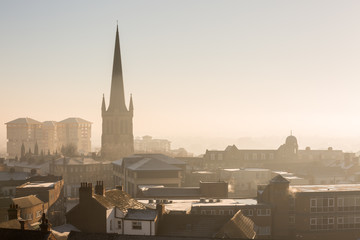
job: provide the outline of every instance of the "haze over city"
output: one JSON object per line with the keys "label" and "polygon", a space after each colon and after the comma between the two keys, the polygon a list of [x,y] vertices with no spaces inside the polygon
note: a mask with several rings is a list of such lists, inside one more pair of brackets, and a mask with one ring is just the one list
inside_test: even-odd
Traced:
{"label": "haze over city", "polygon": [[[174,147],[184,147],[189,151],[198,154],[204,153],[206,149],[222,149],[231,144],[237,144],[239,148],[277,148],[292,131],[299,141],[299,147],[325,148],[330,147],[357,152],[360,148],[360,116],[357,111],[357,105],[360,101],[359,87],[360,37],[360,3],[356,1],[327,1],[305,2],[273,1],[269,2],[239,1],[208,1],[81,1],[60,3],[41,1],[1,1],[0,14],[0,51],[1,111],[0,120],[2,124],[19,117],[29,117],[42,121],[53,120],[57,121],[74,116],[81,117],[92,122],[92,147],[100,147],[101,127],[101,116],[100,112],[102,93],[109,102],[115,26],[118,21],[124,78],[126,103],[132,93],[135,107],[134,122],[134,136],[150,135],[159,138],[166,138],[172,141]],[[0,149],[5,153],[6,141],[6,128],[3,124],[0,130]]]}

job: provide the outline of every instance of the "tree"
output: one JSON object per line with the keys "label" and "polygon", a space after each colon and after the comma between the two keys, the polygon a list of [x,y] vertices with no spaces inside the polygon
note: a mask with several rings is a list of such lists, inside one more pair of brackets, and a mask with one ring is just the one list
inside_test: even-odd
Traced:
{"label": "tree", "polygon": [[78,155],[77,148],[77,146],[75,144],[71,143],[67,145],[64,148],[64,145],[61,149],[62,154],[66,157],[73,157]]}

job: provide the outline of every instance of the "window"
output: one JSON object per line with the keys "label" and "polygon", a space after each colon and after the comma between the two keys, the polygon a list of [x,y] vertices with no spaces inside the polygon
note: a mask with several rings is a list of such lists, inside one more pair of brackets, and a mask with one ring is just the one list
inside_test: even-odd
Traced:
{"label": "window", "polygon": [[119,219],[117,222],[117,229],[121,229],[122,227],[122,223]]}
{"label": "window", "polygon": [[137,230],[141,230],[142,229],[142,225],[141,222],[137,221],[133,221],[132,224],[132,229]]}
{"label": "window", "polygon": [[253,211],[254,210],[250,209],[248,211],[248,216],[253,216]]}
{"label": "window", "polygon": [[40,210],[36,212],[36,218],[41,217],[41,211]]}
{"label": "window", "polygon": [[31,213],[27,215],[27,219],[30,220],[32,220],[32,213]]}
{"label": "window", "polygon": [[266,158],[266,157],[265,153],[261,153],[261,160],[265,160]]}
{"label": "window", "polygon": [[210,160],[215,160],[215,155],[216,154],[212,153],[210,155]]}
{"label": "window", "polygon": [[260,216],[270,216],[270,209],[257,209],[257,215]]}
{"label": "window", "polygon": [[320,197],[318,198],[314,198],[310,199],[310,211],[313,213],[333,212],[334,210],[334,198],[326,198]]}
{"label": "window", "polygon": [[294,224],[295,222],[295,216],[289,216],[289,223]]}
{"label": "window", "polygon": [[253,153],[252,155],[252,159],[255,160],[257,160],[257,153]]}
{"label": "window", "polygon": [[267,226],[263,227],[258,227],[257,231],[256,231],[258,235],[270,235],[271,233],[270,226]]}
{"label": "window", "polygon": [[110,230],[113,230],[113,225],[112,227],[113,223],[113,220],[110,220],[110,226],[109,224]]}
{"label": "window", "polygon": [[332,230],[335,228],[334,225],[334,217],[332,216],[318,216],[316,217],[310,218],[310,230],[317,231]]}
{"label": "window", "polygon": [[317,221],[317,219],[315,218],[310,218],[310,225],[316,225]]}
{"label": "window", "polygon": [[340,229],[360,229],[360,215],[351,215],[353,214],[349,215],[341,216],[337,217],[337,228]]}
{"label": "window", "polygon": [[224,215],[224,210],[219,210],[219,214],[222,215]]}

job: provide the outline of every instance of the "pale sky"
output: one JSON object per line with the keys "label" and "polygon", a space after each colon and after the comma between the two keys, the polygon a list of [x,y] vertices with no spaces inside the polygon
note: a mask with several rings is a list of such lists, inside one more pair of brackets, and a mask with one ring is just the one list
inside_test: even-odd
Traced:
{"label": "pale sky", "polygon": [[[241,142],[239,148],[249,146],[237,139],[251,138],[258,139],[259,147],[277,148],[292,130],[298,138],[301,148],[308,146],[323,148],[329,145],[354,151],[360,150],[360,116],[358,112],[360,101],[360,1],[226,1],[222,0],[136,1],[32,1],[0,0],[0,124],[5,123],[19,117],[30,117],[39,121],[52,120],[59,121],[69,117],[80,117],[93,122],[92,140],[94,148],[100,145],[101,127],[101,99],[104,92],[107,103],[109,98],[116,23],[119,22],[126,100],[133,94],[134,106],[134,136],[151,135],[156,138],[167,138],[173,142],[174,148],[182,146],[198,153],[204,152],[208,148],[222,148],[229,144]],[[0,128],[0,146],[6,146],[6,128],[3,124]]]}

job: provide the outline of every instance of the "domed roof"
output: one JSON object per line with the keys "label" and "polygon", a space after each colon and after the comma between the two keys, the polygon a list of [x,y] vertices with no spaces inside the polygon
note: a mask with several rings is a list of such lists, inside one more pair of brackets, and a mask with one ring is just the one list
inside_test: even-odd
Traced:
{"label": "domed roof", "polygon": [[286,140],[286,145],[297,145],[297,140],[295,136],[291,135],[287,137]]}

